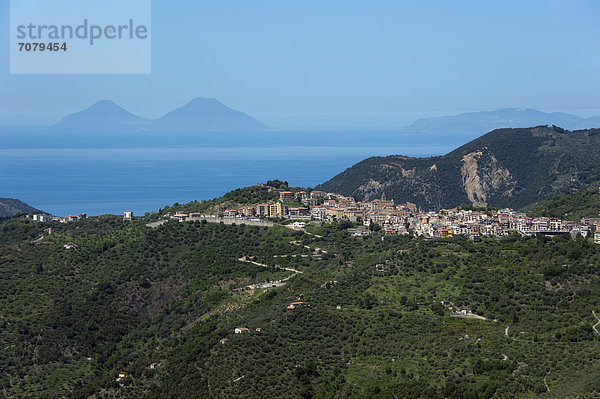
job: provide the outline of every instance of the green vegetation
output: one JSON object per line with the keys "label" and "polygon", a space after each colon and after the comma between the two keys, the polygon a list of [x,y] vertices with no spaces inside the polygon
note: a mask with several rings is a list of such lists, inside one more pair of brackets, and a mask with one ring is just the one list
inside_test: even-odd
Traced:
{"label": "green vegetation", "polygon": [[282,205],[292,208],[295,207],[306,207],[299,201],[285,201],[287,202],[282,202]]}
{"label": "green vegetation", "polygon": [[0,217],[10,217],[21,214],[26,213],[38,212],[40,211],[19,200],[10,198],[0,198]]}
{"label": "green vegetation", "polygon": [[[286,228],[170,221],[154,229],[145,225],[152,217],[125,221],[116,216],[103,216],[70,223],[36,223],[23,218],[0,221],[0,387],[6,397],[33,398],[176,398],[207,397],[348,398],[371,397],[433,398],[596,397],[599,393],[600,337],[593,329],[600,307],[600,246],[583,239],[508,236],[475,244],[463,237],[429,241],[409,236],[385,236],[382,231],[356,239],[347,232],[354,224],[347,222],[308,226],[305,232]],[[272,192],[258,189],[228,195],[236,200]],[[301,300],[310,306],[286,310],[288,304]],[[459,310],[468,310],[481,317],[458,317]],[[251,331],[235,335],[236,327],[246,327]],[[56,233],[41,238],[50,225]],[[64,249],[66,242],[76,243],[76,249]],[[257,281],[268,288],[252,289]],[[117,382],[119,372],[129,373]]]}
{"label": "green vegetation", "polygon": [[195,201],[184,204],[175,203],[174,205],[165,207],[161,210],[160,214],[180,212],[190,213],[191,212],[204,212],[217,210],[221,211],[230,207],[234,207],[245,204],[253,204],[271,202],[279,199],[279,193],[270,186],[257,186],[259,185],[237,189],[227,193],[221,197],[209,200]]}
{"label": "green vegetation", "polygon": [[532,207],[530,214],[536,216],[558,217],[567,220],[579,221],[582,218],[596,218],[600,217],[600,193],[597,187],[592,189],[583,189],[578,191],[573,194],[561,197],[556,197],[540,206]]}
{"label": "green vegetation", "polygon": [[[467,195],[481,192],[485,196],[475,199],[495,206],[519,209],[557,195],[567,195],[578,189],[599,186],[600,177],[600,129],[569,131],[556,127],[541,126],[527,129],[499,129],[486,134],[443,156],[424,158],[413,158],[402,156],[374,157],[362,161],[319,186],[315,189],[354,196],[361,200],[379,198],[384,189],[388,199],[392,198],[398,203],[411,202],[426,210],[454,207],[475,201]],[[472,173],[472,179],[465,179],[463,173]],[[469,167],[465,168],[465,159],[470,159]]]}
{"label": "green vegetation", "polygon": [[267,181],[266,185],[277,189],[287,189],[289,185],[287,181],[283,181],[278,179],[274,179],[276,180],[271,180]]}
{"label": "green vegetation", "polygon": [[[243,205],[255,205],[261,203],[272,203],[279,200],[279,189],[289,190],[294,192],[304,190],[303,188],[297,187],[289,187],[287,182],[278,180],[269,181],[264,185],[256,185],[237,189],[227,193],[220,197],[206,201],[194,201],[184,204],[175,203],[174,205],[163,208],[156,216],[179,212],[189,213],[193,212],[204,213],[212,213],[217,214],[229,208],[236,208]],[[291,201],[282,204],[292,207],[299,207],[303,206],[299,201]]]}

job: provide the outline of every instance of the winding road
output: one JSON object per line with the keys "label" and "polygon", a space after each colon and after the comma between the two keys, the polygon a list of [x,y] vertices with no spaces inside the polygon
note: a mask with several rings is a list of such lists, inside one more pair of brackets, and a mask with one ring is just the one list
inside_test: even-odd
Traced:
{"label": "winding road", "polygon": [[593,316],[598,320],[593,326],[594,331],[599,335],[600,335],[600,333],[597,328],[597,327],[600,323],[600,318],[596,315],[594,311],[592,311]]}
{"label": "winding road", "polygon": [[296,269],[276,266],[271,266],[261,263],[249,260],[244,256],[244,257],[239,258],[238,261],[249,263],[259,266],[267,268],[284,270],[293,272],[294,273],[298,274],[302,274],[303,272]]}
{"label": "winding road", "polygon": [[288,268],[275,266],[271,266],[261,263],[249,260],[245,256],[238,259],[238,261],[243,262],[250,263],[262,267],[266,268],[284,270],[288,271],[293,272],[293,274],[283,279],[270,282],[261,283],[248,285],[244,288],[253,289],[270,288],[276,286],[276,287],[284,285],[286,281],[290,279],[297,274],[302,274],[303,272],[292,268]]}

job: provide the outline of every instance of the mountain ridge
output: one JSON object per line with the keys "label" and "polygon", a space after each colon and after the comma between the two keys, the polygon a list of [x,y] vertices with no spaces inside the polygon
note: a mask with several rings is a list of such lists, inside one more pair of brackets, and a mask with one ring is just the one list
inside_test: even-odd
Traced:
{"label": "mountain ridge", "polygon": [[39,212],[39,210],[27,204],[20,200],[13,198],[0,198],[0,217],[10,217],[22,213],[28,213]]}
{"label": "mountain ridge", "polygon": [[451,208],[466,203],[489,203],[493,205],[521,208],[558,194],[567,194],[575,190],[600,182],[600,129],[569,131],[556,127],[539,126],[532,128],[506,129],[494,130],[442,156],[426,158],[411,158],[397,155],[367,158],[320,185],[316,189],[354,196],[361,201],[380,196],[383,191],[397,202],[412,202],[425,209]]}

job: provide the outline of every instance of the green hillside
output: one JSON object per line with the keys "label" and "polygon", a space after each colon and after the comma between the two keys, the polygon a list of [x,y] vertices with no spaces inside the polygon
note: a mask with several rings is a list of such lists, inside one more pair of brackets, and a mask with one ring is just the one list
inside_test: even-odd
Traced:
{"label": "green hillside", "polygon": [[387,198],[392,198],[397,202],[412,202],[425,209],[447,208],[474,202],[488,203],[495,206],[521,208],[554,196],[568,194],[578,189],[598,184],[600,180],[600,129],[569,131],[556,127],[541,126],[536,128],[495,130],[443,156],[424,158],[414,158],[399,156],[375,157],[364,160],[317,187],[316,189],[354,196],[361,200],[379,197],[385,191]]}
{"label": "green hillside", "polygon": [[208,213],[212,212],[216,213],[230,207],[236,207],[245,204],[252,204],[263,203],[279,199],[279,193],[273,187],[266,185],[258,185],[237,189],[227,193],[220,197],[209,200],[195,201],[184,204],[180,204],[176,203],[171,206],[167,206],[161,210],[160,214],[180,212],[190,213],[191,212]]}
{"label": "green hillside", "polygon": [[40,211],[17,199],[9,198],[0,198],[0,217],[10,217],[18,214],[25,213],[31,213],[38,212]]}
{"label": "green hillside", "polygon": [[[347,223],[308,226],[306,233],[285,228],[170,221],[156,228],[145,226],[150,217],[126,221],[116,216],[103,216],[70,223],[35,223],[24,218],[0,221],[0,346],[0,384],[5,397],[32,398],[196,398],[348,398],[371,397],[436,398],[593,397],[600,394],[597,363],[600,358],[600,336],[592,329],[600,313],[600,246],[582,239],[511,236],[475,244],[464,238],[426,240],[409,236],[384,236],[382,232],[363,238],[350,237]],[[299,301],[309,305],[286,311],[290,303]],[[456,317],[459,310],[470,310],[469,317]],[[250,331],[235,335],[234,328],[246,327]],[[53,227],[53,234],[44,236],[46,227]],[[244,189],[235,196],[254,195]],[[65,243],[74,243],[76,248],[64,249]]]}
{"label": "green hillside", "polygon": [[537,216],[557,217],[567,220],[579,221],[583,218],[596,218],[600,217],[600,190],[596,188],[591,189],[582,189],[570,195],[555,198],[540,205],[531,207],[530,214]]}

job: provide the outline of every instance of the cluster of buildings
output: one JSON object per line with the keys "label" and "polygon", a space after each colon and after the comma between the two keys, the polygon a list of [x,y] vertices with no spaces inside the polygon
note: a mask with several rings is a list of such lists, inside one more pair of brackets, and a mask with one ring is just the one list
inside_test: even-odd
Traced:
{"label": "cluster of buildings", "polygon": [[[275,218],[280,217],[287,218],[311,220],[310,207],[311,199],[317,198],[313,191],[310,195],[303,191],[294,192],[288,191],[282,191],[278,194],[280,195],[279,202],[269,203],[263,203],[250,206],[246,206],[235,209],[230,209],[223,211],[223,217],[271,217]],[[299,206],[290,206],[289,203],[295,203]]]}
{"label": "cluster of buildings", "polygon": [[600,243],[600,218],[588,219],[583,219],[579,222],[567,221],[557,218],[540,217],[532,218],[521,212],[517,212],[511,209],[503,209],[491,212],[484,212],[469,210],[450,209],[433,212],[424,212],[411,216],[406,220],[413,229],[416,235],[428,237],[450,237],[456,235],[469,235],[473,241],[480,241],[482,236],[490,236],[499,237],[514,232],[524,235],[534,235],[539,233],[549,235],[568,233],[575,237],[579,235],[586,237],[594,235],[596,242]]}
{"label": "cluster of buildings", "polygon": [[[57,222],[64,223],[82,220],[88,216],[84,213],[76,215],[71,215],[63,217],[58,217],[43,213],[39,213],[28,216],[34,221],[41,222]],[[133,211],[124,211],[123,220],[133,220]]]}
{"label": "cluster of buildings", "polygon": [[[580,235],[585,237],[593,236],[596,243],[600,244],[600,218],[584,218],[580,222],[566,221],[556,218],[541,217],[533,218],[511,209],[503,209],[491,212],[459,209],[443,209],[433,212],[422,212],[413,203],[395,204],[393,200],[387,200],[384,192],[381,198],[363,202],[338,194],[314,190],[310,192],[302,191],[279,191],[279,200],[266,203],[247,205],[236,208],[223,210],[221,218],[234,220],[238,219],[256,221],[262,218],[285,218],[303,221],[315,220],[320,221],[345,220],[353,222],[362,222],[363,228],[348,230],[355,236],[370,235],[372,226],[378,225],[388,234],[408,234],[410,228],[417,236],[429,238],[443,238],[458,235],[466,235],[476,242],[485,236],[499,237],[514,232],[524,235],[533,235],[539,233],[551,235],[569,233],[574,237]],[[57,221],[62,223],[86,219],[85,214],[56,217],[46,214],[33,214],[33,220],[41,222]],[[180,220],[200,220],[206,216],[199,213],[184,213],[178,212],[170,217]],[[134,212],[124,211],[124,220],[131,220]]]}
{"label": "cluster of buildings", "polygon": [[[410,228],[418,236],[429,238],[442,238],[457,235],[466,235],[476,242],[485,236],[499,237],[515,232],[524,235],[533,235],[539,233],[551,235],[569,233],[574,237],[580,234],[585,237],[593,236],[596,243],[600,243],[600,218],[584,218],[580,222],[566,221],[558,218],[540,217],[532,218],[521,212],[517,212],[511,209],[504,209],[488,212],[471,210],[451,209],[444,209],[434,212],[421,212],[413,203],[395,204],[393,200],[387,200],[384,192],[380,198],[369,201],[360,202],[351,197],[320,191],[279,191],[279,202],[260,204],[225,210],[222,216],[226,218],[254,218],[277,217],[301,220],[313,220],[326,221],[337,220],[362,221],[363,228],[350,230],[352,234],[358,236],[371,234],[370,228],[376,223],[388,234],[408,234]],[[294,203],[303,206],[289,206]]]}
{"label": "cluster of buildings", "polygon": [[278,217],[299,220],[323,220],[346,219],[351,221],[370,220],[377,222],[387,221],[390,226],[397,224],[397,229],[403,229],[402,219],[417,211],[415,204],[395,205],[393,201],[385,200],[385,193],[382,198],[367,202],[357,202],[354,198],[332,193],[314,190],[309,193],[302,191],[280,191],[279,196],[279,202],[265,203],[224,210],[222,216],[226,218],[269,217]]}
{"label": "cluster of buildings", "polygon": [[71,215],[63,217],[58,217],[47,214],[39,213],[41,214],[35,214],[31,215],[31,220],[39,222],[57,222],[64,223],[77,221],[85,219],[88,216],[85,214]]}

